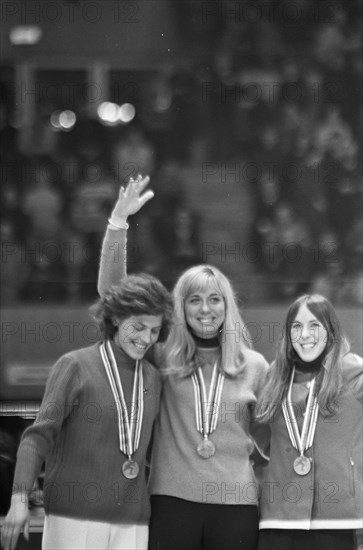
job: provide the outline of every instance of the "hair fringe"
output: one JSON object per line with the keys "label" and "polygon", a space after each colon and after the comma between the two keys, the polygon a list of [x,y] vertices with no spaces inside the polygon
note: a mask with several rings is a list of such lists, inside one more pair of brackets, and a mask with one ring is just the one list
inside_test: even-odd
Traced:
{"label": "hair fringe", "polygon": [[165,344],[165,350],[162,370],[164,374],[185,377],[189,376],[196,370],[197,366],[195,359],[196,355],[196,346],[186,322],[184,309],[185,299],[190,295],[193,288],[205,285],[214,284],[224,298],[225,306],[225,320],[220,335],[221,360],[220,368],[227,376],[235,377],[241,374],[245,367],[245,360],[244,351],[252,346],[249,340],[249,335],[239,310],[233,289],[228,279],[215,267],[208,265],[200,265],[189,269],[181,275],[174,288],[174,325]]}
{"label": "hair fringe", "polygon": [[285,397],[287,392],[292,366],[289,353],[292,347],[289,333],[291,324],[295,318],[300,307],[305,304],[312,313],[323,325],[327,333],[327,354],[321,369],[317,377],[317,384],[316,388],[318,399],[319,412],[325,417],[331,417],[338,411],[340,398],[343,388],[343,379],[342,372],[343,358],[350,350],[349,342],[343,333],[335,310],[329,301],[325,297],[318,295],[304,295],[293,303],[289,308],[279,341],[275,355],[275,359],[270,368],[266,385],[259,404],[259,420],[263,422],[270,421]]}

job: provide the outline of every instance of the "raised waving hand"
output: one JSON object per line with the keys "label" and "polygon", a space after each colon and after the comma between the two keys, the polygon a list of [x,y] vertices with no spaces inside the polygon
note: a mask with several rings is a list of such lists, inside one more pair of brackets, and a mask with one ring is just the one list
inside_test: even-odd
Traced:
{"label": "raised waving hand", "polygon": [[120,189],[118,199],[114,208],[109,222],[116,227],[121,228],[127,228],[127,217],[136,213],[154,196],[154,192],[151,190],[144,191],[150,180],[149,176],[143,177],[139,175],[137,179],[130,178],[130,179],[126,187],[122,186]]}

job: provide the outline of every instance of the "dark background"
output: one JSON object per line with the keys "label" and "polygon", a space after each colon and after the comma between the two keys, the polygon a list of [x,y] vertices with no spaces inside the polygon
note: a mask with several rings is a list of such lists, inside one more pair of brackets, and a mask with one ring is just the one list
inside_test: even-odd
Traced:
{"label": "dark background", "polygon": [[[318,292],[328,296],[341,312],[356,350],[360,351],[362,288],[362,187],[361,182],[362,74],[361,39],[362,0],[338,1],[289,0],[259,1],[165,0],[65,1],[1,1],[0,143],[1,165],[1,280],[2,351],[1,356],[2,397],[10,399],[38,396],[50,364],[65,349],[90,343],[87,307],[97,298],[96,285],[101,239],[120,185],[139,173],[150,174],[155,197],[130,223],[128,271],[146,270],[161,278],[170,288],[182,270],[198,262],[216,264],[232,280],[249,322],[260,324],[261,336],[254,336],[253,345],[271,359],[278,331],[271,342],[264,335],[264,312],[280,323],[288,303],[303,292]],[[132,104],[136,114],[130,121],[112,122],[111,117],[123,104]],[[31,45],[23,43],[31,30],[39,35]],[[98,114],[109,113],[108,122]]]}

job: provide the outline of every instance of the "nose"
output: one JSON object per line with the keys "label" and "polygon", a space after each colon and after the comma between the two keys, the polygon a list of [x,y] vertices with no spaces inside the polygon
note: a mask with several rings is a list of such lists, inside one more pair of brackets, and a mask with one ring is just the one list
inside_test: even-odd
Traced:
{"label": "nose", "polygon": [[151,343],[152,339],[152,334],[150,330],[146,330],[142,333],[141,338],[141,340],[144,345],[147,345]]}
{"label": "nose", "polygon": [[308,338],[310,335],[310,331],[308,326],[307,325],[303,325],[301,328],[301,337],[304,339]]}
{"label": "nose", "polygon": [[201,311],[204,312],[209,312],[210,310],[210,308],[207,300],[203,300],[203,302],[201,304]]}

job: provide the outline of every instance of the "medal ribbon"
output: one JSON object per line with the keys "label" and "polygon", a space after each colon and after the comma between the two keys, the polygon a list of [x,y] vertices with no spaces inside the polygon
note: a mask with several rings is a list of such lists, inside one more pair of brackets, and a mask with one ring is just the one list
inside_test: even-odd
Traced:
{"label": "medal ribbon", "polygon": [[292,373],[289,385],[287,396],[283,401],[282,406],[285,421],[291,442],[295,449],[299,450],[301,456],[304,455],[304,451],[312,446],[318,417],[318,403],[317,396],[314,396],[315,378],[313,378],[310,385],[309,392],[302,429],[301,434],[300,434],[291,398],[293,381],[295,373],[295,367],[293,367]]}
{"label": "medal ribbon", "polygon": [[192,374],[192,378],[194,387],[195,399],[196,424],[198,432],[202,434],[205,439],[208,439],[208,435],[215,431],[217,425],[218,411],[220,404],[224,380],[224,374],[219,373],[217,378],[217,361],[216,361],[213,368],[212,378],[209,390],[208,397],[207,396],[206,387],[202,370],[199,366],[197,372]]}
{"label": "medal ribbon", "polygon": [[[139,446],[143,415],[144,404],[143,397],[143,375],[141,362],[137,360],[134,374],[130,419],[127,408],[121,381],[116,362],[110,342],[106,341],[100,345],[100,352],[115,401],[118,417],[118,422],[120,449],[130,459]],[[132,420],[136,414],[135,422]]]}

